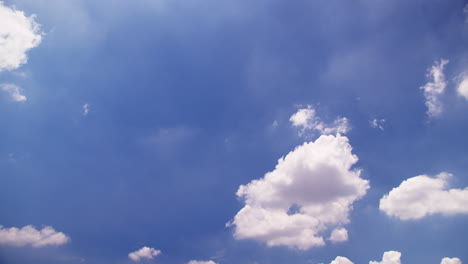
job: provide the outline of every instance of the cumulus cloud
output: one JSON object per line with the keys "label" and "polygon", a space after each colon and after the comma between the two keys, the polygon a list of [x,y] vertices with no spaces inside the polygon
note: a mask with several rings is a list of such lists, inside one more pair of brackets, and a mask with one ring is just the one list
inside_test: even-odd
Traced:
{"label": "cumulus cloud", "polygon": [[33,15],[28,17],[21,11],[16,10],[14,7],[6,7],[3,2],[0,1],[0,27],[0,71],[5,70],[13,70],[18,68],[27,62],[27,58],[26,51],[39,45],[42,37],[40,32],[39,25],[35,21],[35,16]]}
{"label": "cumulus cloud", "polygon": [[467,100],[468,100],[468,76],[464,76],[464,77],[460,83],[459,84],[457,90],[458,94],[463,97]]}
{"label": "cumulus cloud", "polygon": [[355,264],[347,258],[345,257],[344,257],[339,256],[334,259],[336,260],[334,260],[329,264]]}
{"label": "cumulus cloud", "polygon": [[211,260],[209,261],[202,261],[192,260],[187,263],[188,264],[217,264],[217,263]]}
{"label": "cumulus cloud", "polygon": [[401,264],[401,259],[400,261],[401,255],[401,253],[397,251],[387,251],[389,252],[385,252],[383,255],[382,261],[378,262],[379,261],[370,261],[369,264]]}
{"label": "cumulus cloud", "polygon": [[336,243],[337,242],[343,242],[348,240],[348,231],[344,228],[337,228],[333,230],[329,238],[329,240]]}
{"label": "cumulus cloud", "polygon": [[440,264],[462,264],[461,260],[458,258],[444,258],[442,259]]}
{"label": "cumulus cloud", "polygon": [[136,251],[129,253],[128,256],[131,260],[135,261],[139,261],[143,259],[147,259],[148,260],[152,259],[162,253],[161,252],[161,251],[153,248],[147,247],[146,246]]}
{"label": "cumulus cloud", "polygon": [[313,247],[321,246],[325,244],[322,234],[329,229],[349,222],[348,215],[355,201],[365,195],[369,186],[368,181],[360,178],[361,170],[350,168],[359,160],[353,153],[347,137],[339,135],[334,136],[330,135],[322,135],[314,142],[305,143],[297,147],[283,158],[280,158],[274,170],[265,174],[263,178],[253,181],[246,185],[241,185],[237,192],[237,196],[244,199],[245,205],[237,214],[229,225],[235,226],[234,235],[236,239],[254,239],[265,243],[269,246],[286,246],[303,250]]}
{"label": "cumulus cloud", "polygon": [[370,126],[373,128],[379,129],[383,131],[384,129],[383,124],[387,121],[384,119],[378,119],[374,118],[373,120],[369,121]]}
{"label": "cumulus cloud", "polygon": [[452,175],[446,172],[442,172],[434,178],[426,175],[422,175],[410,178],[402,182],[399,187],[394,188],[380,200],[380,209],[388,215],[397,217],[402,220],[420,219],[428,215],[439,214],[449,215],[458,214],[468,214],[468,188],[462,189],[448,189],[449,185],[448,180]]}
{"label": "cumulus cloud", "polygon": [[431,68],[426,76],[431,80],[419,89],[423,90],[426,101],[425,103],[428,109],[427,114],[431,117],[435,117],[440,116],[443,110],[442,104],[440,101],[440,97],[444,92],[447,85],[445,78],[444,69],[445,65],[449,63],[449,61],[444,59],[439,60],[441,61],[435,63]]}
{"label": "cumulus cloud", "polygon": [[55,231],[52,227],[46,226],[41,230],[36,230],[33,226],[29,225],[20,229],[15,227],[7,228],[0,226],[0,244],[19,247],[24,246],[42,247],[47,246],[57,246],[65,244],[70,241],[70,238],[63,233]]}
{"label": "cumulus cloud", "polygon": [[12,100],[18,102],[22,102],[27,100],[27,97],[22,94],[22,89],[18,86],[14,84],[0,84],[0,89],[5,92],[8,93]]}
{"label": "cumulus cloud", "polygon": [[293,126],[300,129],[299,134],[301,136],[306,135],[306,132],[311,131],[315,131],[321,134],[333,134],[337,133],[346,134],[350,129],[349,120],[344,117],[339,117],[335,119],[333,123],[329,124],[322,122],[320,118],[316,114],[316,110],[310,105],[306,108],[298,109],[298,111],[292,115],[289,119]]}

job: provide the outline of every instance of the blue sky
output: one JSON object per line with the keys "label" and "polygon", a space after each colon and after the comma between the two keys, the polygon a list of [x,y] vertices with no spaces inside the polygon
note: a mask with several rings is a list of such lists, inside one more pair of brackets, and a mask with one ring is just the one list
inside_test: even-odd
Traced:
{"label": "blue sky", "polygon": [[[192,259],[217,264],[341,263],[336,258],[341,255],[356,264],[382,260],[383,252],[401,252],[401,263],[439,263],[448,256],[444,264],[468,262],[468,140],[465,133],[468,129],[468,4],[467,0],[357,1],[291,1],[137,0],[133,1],[43,0],[3,0],[0,11],[0,109],[0,263],[189,263]],[[331,231],[342,228],[347,234],[330,241]],[[339,201],[345,204],[339,213],[330,209]],[[311,237],[321,237],[323,243],[312,242]],[[42,232],[47,227],[53,228],[52,233]],[[133,252],[139,256],[136,260],[128,255]]]}

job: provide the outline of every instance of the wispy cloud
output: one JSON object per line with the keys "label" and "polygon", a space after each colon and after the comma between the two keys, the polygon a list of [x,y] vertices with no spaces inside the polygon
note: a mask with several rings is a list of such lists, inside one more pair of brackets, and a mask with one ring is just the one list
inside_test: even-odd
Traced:
{"label": "wispy cloud", "polygon": [[426,100],[425,104],[428,108],[427,113],[429,117],[435,117],[440,116],[443,111],[443,105],[440,100],[440,96],[444,93],[447,83],[445,79],[444,68],[449,62],[448,60],[442,59],[436,63],[431,67],[427,76],[430,81],[420,88],[424,92],[424,96]]}
{"label": "wispy cloud", "polygon": [[14,84],[0,84],[0,89],[7,93],[11,98],[14,101],[18,102],[22,102],[27,100],[27,98],[26,96],[22,94],[22,89],[18,86]]}
{"label": "wispy cloud", "polygon": [[299,135],[307,137],[309,136],[308,132],[315,131],[322,135],[340,133],[345,134],[351,129],[349,123],[348,119],[344,117],[340,117],[336,118],[333,122],[328,124],[324,122],[317,116],[316,111],[310,104],[305,108],[301,108],[295,113],[289,119],[293,126],[300,129]]}

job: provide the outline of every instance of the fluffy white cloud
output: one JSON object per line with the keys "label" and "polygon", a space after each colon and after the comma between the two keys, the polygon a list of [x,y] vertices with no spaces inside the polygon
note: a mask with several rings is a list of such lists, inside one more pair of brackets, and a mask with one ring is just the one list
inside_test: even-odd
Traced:
{"label": "fluffy white cloud", "polygon": [[290,121],[294,127],[300,128],[299,136],[305,135],[305,132],[309,131],[314,130],[322,134],[332,134],[339,133],[343,134],[347,133],[350,129],[350,127],[348,119],[339,117],[331,124],[327,124],[321,121],[321,120],[316,114],[316,110],[310,105],[306,108],[300,109],[290,117]]}
{"label": "fluffy white cloud", "polygon": [[27,17],[23,12],[10,7],[5,6],[0,0],[0,71],[5,70],[14,70],[27,62],[27,57],[26,52],[30,49],[36,47],[41,41],[42,36],[39,29],[39,25],[35,22],[35,16],[33,15]]}
{"label": "fluffy white cloud", "polygon": [[36,247],[53,246],[51,245],[57,246],[65,244],[71,239],[63,233],[55,231],[52,227],[48,226],[45,227],[41,230],[36,230],[33,226],[29,225],[20,229],[15,227],[7,228],[0,226],[0,244],[8,245],[13,246],[31,246]]}
{"label": "fluffy white cloud", "polygon": [[427,113],[430,117],[434,117],[438,116],[442,113],[443,109],[442,103],[441,103],[439,98],[444,92],[447,85],[445,78],[444,72],[443,72],[445,65],[450,61],[442,59],[441,58],[440,62],[436,62],[431,68],[427,76],[431,80],[419,89],[423,90],[426,101],[425,103],[428,109]]}
{"label": "fluffy white cloud", "polygon": [[449,185],[448,180],[453,175],[443,172],[433,178],[426,175],[422,175],[410,178],[402,182],[399,187],[394,188],[380,200],[380,209],[388,215],[397,217],[402,220],[419,219],[431,214],[443,214],[447,215],[458,214],[464,214],[468,213],[468,188],[462,189],[448,189]]}
{"label": "fluffy white cloud", "polygon": [[9,94],[12,100],[19,102],[25,101],[28,99],[22,93],[22,89],[18,86],[14,84],[0,84],[0,89]]}
{"label": "fluffy white cloud", "polygon": [[330,241],[335,242],[343,242],[348,240],[348,231],[344,228],[337,228],[333,230],[329,238]]}
{"label": "fluffy white cloud", "polygon": [[162,253],[161,252],[161,251],[153,248],[147,247],[146,246],[136,251],[129,253],[128,256],[131,260],[135,261],[139,261],[142,259],[148,259],[148,260],[152,259],[156,256]]}
{"label": "fluffy white cloud", "polygon": [[217,263],[211,260],[209,261],[202,261],[192,260],[187,263],[188,264],[217,264]]}
{"label": "fluffy white cloud", "polygon": [[269,246],[277,246],[281,245],[304,250],[325,244],[322,233],[333,227],[349,223],[348,215],[352,207],[353,202],[365,195],[369,186],[368,181],[360,178],[361,171],[350,168],[359,160],[353,153],[347,137],[339,135],[334,136],[330,135],[322,135],[314,142],[306,143],[297,147],[283,158],[279,159],[278,163],[273,171],[266,173],[262,179],[254,180],[246,185],[241,185],[236,193],[238,197],[245,199],[245,205],[228,225],[236,226],[234,235],[236,239],[253,239],[264,242]]}
{"label": "fluffy white cloud", "polygon": [[468,76],[465,76],[459,84],[457,90],[458,94],[461,96],[463,96],[467,101],[468,99]]}
{"label": "fluffy white cloud", "polygon": [[329,264],[354,264],[354,263],[345,257],[343,257],[339,256],[334,259],[336,260],[334,260]]}
{"label": "fluffy white cloud", "polygon": [[401,255],[401,253],[397,251],[388,251],[383,254],[383,257],[381,262],[374,261],[370,261],[369,264],[401,264],[401,259],[400,261]]}
{"label": "fluffy white cloud", "polygon": [[378,119],[374,118],[373,120],[369,121],[369,123],[372,128],[376,128],[381,130],[383,131],[384,129],[383,124],[387,121],[384,119]]}
{"label": "fluffy white cloud", "polygon": [[440,264],[462,264],[461,260],[458,258],[444,258],[442,259]]}

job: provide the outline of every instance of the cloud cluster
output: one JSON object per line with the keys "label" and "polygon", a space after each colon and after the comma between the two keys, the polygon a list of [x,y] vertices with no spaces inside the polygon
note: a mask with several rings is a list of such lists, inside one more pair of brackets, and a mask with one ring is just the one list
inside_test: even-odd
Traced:
{"label": "cloud cluster", "polygon": [[[370,261],[369,264],[401,264],[401,253],[397,251],[388,251],[383,254],[383,256],[382,261],[378,262],[379,261]],[[345,257],[338,256],[329,264],[355,264],[347,258]],[[441,264],[462,264],[461,260],[457,258],[443,258],[441,262]]]}
{"label": "cloud cluster", "polygon": [[25,101],[27,100],[26,96],[22,94],[22,89],[18,86],[14,84],[0,84],[0,90],[4,91],[5,92],[10,96],[13,101],[20,102]]}
{"label": "cloud cluster", "polygon": [[419,89],[423,90],[426,101],[425,103],[428,109],[427,114],[431,117],[435,117],[440,116],[443,110],[442,104],[440,101],[440,97],[444,92],[447,85],[445,78],[444,69],[445,65],[450,61],[442,59],[441,58],[440,62],[436,62],[431,68],[427,76],[431,80]]}
{"label": "cloud cluster", "polygon": [[211,260],[209,261],[202,261],[192,260],[187,263],[188,264],[217,264],[217,263]]}
{"label": "cloud cluster", "polygon": [[310,105],[306,108],[298,109],[298,111],[292,115],[289,119],[293,126],[300,129],[299,134],[301,136],[306,135],[306,132],[310,131],[314,131],[318,132],[323,135],[330,134],[334,134],[338,133],[345,134],[351,129],[349,123],[348,119],[344,117],[339,117],[335,119],[333,123],[329,124],[324,123],[316,114],[316,110]]}
{"label": "cloud cluster", "polygon": [[443,172],[433,178],[426,175],[422,175],[410,178],[402,182],[399,187],[394,188],[380,200],[380,209],[388,215],[397,217],[402,220],[419,219],[428,215],[437,214],[451,215],[456,214],[468,214],[468,188],[462,189],[448,189],[449,185],[448,180],[453,175]]}
{"label": "cloud cluster", "polygon": [[161,251],[153,248],[147,247],[146,246],[136,251],[129,253],[128,256],[131,260],[136,261],[140,261],[141,259],[145,259],[149,260],[152,259],[162,253],[161,252]]}
{"label": "cloud cluster", "polygon": [[365,195],[369,186],[368,181],[360,178],[361,171],[350,168],[359,160],[353,153],[347,137],[339,135],[334,136],[330,135],[322,135],[314,142],[304,143],[279,160],[274,170],[265,174],[263,178],[253,181],[246,185],[241,185],[237,192],[237,196],[244,199],[245,205],[237,214],[230,224],[235,226],[235,239],[252,239],[264,242],[269,246],[286,246],[303,250],[325,244],[322,234],[330,228],[343,225],[349,222],[348,215],[355,201]]}
{"label": "cloud cluster", "polygon": [[48,226],[45,227],[41,230],[36,230],[33,226],[29,225],[20,229],[15,227],[7,228],[0,226],[0,244],[19,247],[22,246],[31,246],[36,247],[53,246],[57,246],[65,244],[70,241],[70,238],[63,233],[55,231],[52,227]]}
{"label": "cloud cluster", "polygon": [[370,126],[373,128],[379,129],[383,131],[384,129],[384,127],[383,126],[386,121],[385,119],[378,119],[374,118],[373,120],[369,121]]}
{"label": "cloud cluster", "polygon": [[0,71],[5,70],[13,70],[18,68],[27,62],[27,57],[26,52],[40,44],[42,37],[40,32],[39,25],[35,21],[35,16],[33,15],[28,17],[21,11],[5,6],[3,2],[0,1],[0,27]]}

